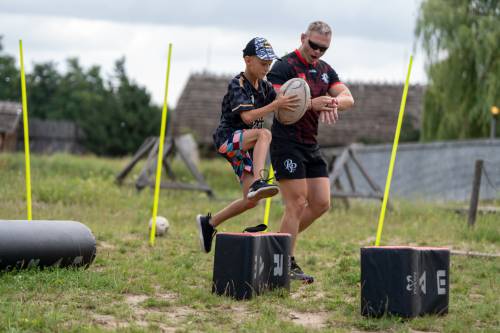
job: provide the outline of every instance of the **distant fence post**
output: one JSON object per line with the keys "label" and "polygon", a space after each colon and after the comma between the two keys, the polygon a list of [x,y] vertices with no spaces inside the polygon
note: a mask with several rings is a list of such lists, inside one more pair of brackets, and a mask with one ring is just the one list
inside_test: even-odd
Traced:
{"label": "distant fence post", "polygon": [[476,218],[479,198],[480,187],[481,183],[481,178],[483,166],[483,160],[476,160],[475,165],[475,169],[472,189],[471,196],[469,211],[468,222],[468,227],[474,227]]}

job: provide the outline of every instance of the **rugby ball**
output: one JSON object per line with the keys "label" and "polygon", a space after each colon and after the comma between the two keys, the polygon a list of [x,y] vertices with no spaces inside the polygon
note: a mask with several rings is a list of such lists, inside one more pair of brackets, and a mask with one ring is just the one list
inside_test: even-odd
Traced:
{"label": "rugby ball", "polygon": [[298,78],[292,78],[283,84],[280,89],[280,93],[282,93],[286,96],[293,95],[297,95],[299,99],[298,106],[292,111],[276,109],[275,113],[275,118],[281,123],[285,125],[293,124],[302,118],[306,111],[311,97],[310,89],[307,83],[304,79]]}
{"label": "rugby ball", "polygon": [[[169,222],[165,217],[161,216],[157,216],[156,219],[156,224],[155,235],[158,236],[162,236],[166,233],[168,232],[169,226]],[[151,232],[153,221],[152,217],[149,222],[149,229]]]}

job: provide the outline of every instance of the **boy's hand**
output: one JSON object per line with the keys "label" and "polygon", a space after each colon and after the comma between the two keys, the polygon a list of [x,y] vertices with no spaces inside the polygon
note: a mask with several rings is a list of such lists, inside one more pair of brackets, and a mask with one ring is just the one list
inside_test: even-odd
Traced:
{"label": "boy's hand", "polygon": [[290,95],[286,96],[282,93],[280,93],[277,97],[275,101],[276,103],[276,108],[281,110],[290,111],[294,111],[299,105],[299,101],[300,103],[299,97],[296,95]]}

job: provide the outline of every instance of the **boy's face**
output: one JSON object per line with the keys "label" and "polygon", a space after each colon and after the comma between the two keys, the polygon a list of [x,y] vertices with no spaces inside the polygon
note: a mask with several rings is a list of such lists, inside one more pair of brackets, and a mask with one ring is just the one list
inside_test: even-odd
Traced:
{"label": "boy's face", "polygon": [[271,63],[272,65],[272,60],[262,60],[256,56],[245,56],[244,58],[246,65],[247,71],[249,72],[256,77],[260,79],[262,79],[266,76],[270,69]]}

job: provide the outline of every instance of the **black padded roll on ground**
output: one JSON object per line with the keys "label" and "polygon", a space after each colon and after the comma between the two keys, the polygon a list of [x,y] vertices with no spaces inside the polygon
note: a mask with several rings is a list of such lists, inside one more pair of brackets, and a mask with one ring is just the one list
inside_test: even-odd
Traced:
{"label": "black padded roll on ground", "polygon": [[81,223],[72,221],[47,221],[35,220],[31,221],[21,220],[0,220],[0,271],[5,271],[35,267],[43,268],[50,267],[88,267],[94,259],[96,254],[96,241],[89,228]]}

